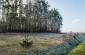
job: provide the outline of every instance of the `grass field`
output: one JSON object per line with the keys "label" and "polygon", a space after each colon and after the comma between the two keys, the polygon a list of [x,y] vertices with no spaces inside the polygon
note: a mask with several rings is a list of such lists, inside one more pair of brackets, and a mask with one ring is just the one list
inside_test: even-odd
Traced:
{"label": "grass field", "polygon": [[85,55],[85,42],[81,44],[72,50],[68,55]]}
{"label": "grass field", "polygon": [[[61,50],[65,48],[66,47],[68,48],[69,44],[68,44],[69,42],[68,43],[66,42],[66,43],[67,45],[63,45],[66,46],[64,47],[63,48],[61,44],[65,43],[65,40],[66,41],[69,41],[71,39],[74,39],[72,36],[66,35],[65,36],[60,34],[61,35],[53,34],[54,35],[48,34],[33,34],[35,35],[31,34],[29,35],[25,35],[21,34],[23,35],[20,34],[16,35],[18,34],[13,35],[15,34],[10,35],[6,34],[4,35],[0,35],[0,55],[30,55],[30,53],[34,53],[32,52],[36,53],[40,51],[40,52],[45,51],[47,51],[44,53],[47,53],[53,51],[54,50],[58,52],[57,50],[60,49],[58,50],[62,49]],[[23,40],[25,37],[25,36],[29,36],[27,37],[33,40],[33,43],[31,47],[29,48],[25,48],[20,45],[20,44]],[[61,47],[58,48],[54,48],[58,46],[59,46]],[[67,50],[66,48],[65,52]],[[49,50],[50,48],[50,51]],[[62,54],[62,51],[61,52]]]}
{"label": "grass field", "polygon": [[61,39],[56,38],[52,38],[44,39],[45,38],[39,39],[31,38],[33,41],[33,45],[29,48],[25,48],[20,46],[20,44],[24,38],[25,37],[0,37],[0,55],[26,55],[27,53],[31,53],[31,52],[39,50],[43,50],[54,46],[59,44],[62,43]]}

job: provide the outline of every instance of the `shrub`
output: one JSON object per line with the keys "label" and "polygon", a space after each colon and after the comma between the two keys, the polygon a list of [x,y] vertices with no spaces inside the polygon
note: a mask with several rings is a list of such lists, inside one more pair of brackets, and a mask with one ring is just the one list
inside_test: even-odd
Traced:
{"label": "shrub", "polygon": [[23,43],[20,43],[21,46],[27,48],[32,46],[33,42],[31,38],[25,37],[22,42]]}

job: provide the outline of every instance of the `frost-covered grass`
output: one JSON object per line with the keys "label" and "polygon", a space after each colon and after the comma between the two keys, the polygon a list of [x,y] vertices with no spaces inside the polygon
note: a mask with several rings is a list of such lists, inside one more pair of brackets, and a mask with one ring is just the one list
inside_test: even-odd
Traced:
{"label": "frost-covered grass", "polygon": [[20,44],[22,41],[24,37],[0,37],[0,55],[25,55],[26,54],[34,51],[47,49],[54,46],[59,44],[63,42],[59,39],[55,38],[47,38],[49,39],[45,38],[47,39],[43,38],[39,39],[29,37],[33,40],[33,45],[29,48],[24,48],[20,46]]}
{"label": "frost-covered grass", "polygon": [[68,55],[85,55],[85,42],[81,44],[72,50]]}
{"label": "frost-covered grass", "polygon": [[[37,33],[33,34],[35,33],[31,34],[23,34],[25,35],[21,34],[15,34],[9,35],[11,34],[7,34],[3,35],[5,34],[0,35],[0,55],[27,55],[25,54],[30,55],[31,55],[31,53],[34,55],[38,55],[40,52],[41,55],[45,54],[43,55],[49,55],[50,53],[50,55],[54,53],[54,54],[59,55],[62,53],[62,54],[65,53],[65,54],[69,52],[71,48],[75,47],[73,46],[77,44],[74,43],[80,43],[78,41],[79,39],[79,41],[83,42],[81,41],[85,38],[81,37],[77,37],[78,40],[76,40],[76,39],[73,38],[73,37],[66,34],[67,35],[60,34],[48,33],[46,34],[42,33],[44,34],[40,33],[41,34]],[[28,36],[29,39],[30,37],[33,41],[33,43],[31,47],[29,48],[27,48],[21,47],[20,43],[21,43],[25,36]],[[70,41],[70,46],[69,44]]]}
{"label": "frost-covered grass", "polygon": [[[74,35],[69,35],[71,36],[65,35],[61,37],[60,37],[63,41],[63,43],[55,46],[46,50],[42,51],[37,51],[29,55],[66,55],[75,47],[85,40],[85,36],[84,38],[85,35],[79,35],[74,38]],[[67,37],[66,38],[66,36],[67,36]]]}

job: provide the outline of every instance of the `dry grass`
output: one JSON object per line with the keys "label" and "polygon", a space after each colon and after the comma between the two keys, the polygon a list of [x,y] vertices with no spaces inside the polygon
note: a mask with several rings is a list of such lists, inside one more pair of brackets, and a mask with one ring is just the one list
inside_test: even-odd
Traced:
{"label": "dry grass", "polygon": [[42,50],[52,47],[61,43],[63,42],[59,39],[57,38],[47,38],[49,39],[41,38],[42,39],[30,38],[33,39],[33,43],[32,47],[28,48],[24,48],[20,46],[20,44],[22,41],[24,37],[0,37],[0,55],[26,55],[24,54],[28,53],[38,50]]}

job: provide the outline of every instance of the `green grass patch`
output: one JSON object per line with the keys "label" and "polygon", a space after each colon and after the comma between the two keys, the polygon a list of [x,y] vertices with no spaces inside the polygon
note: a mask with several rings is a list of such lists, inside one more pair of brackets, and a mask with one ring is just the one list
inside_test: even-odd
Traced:
{"label": "green grass patch", "polygon": [[72,50],[68,55],[85,55],[85,42],[81,44]]}

